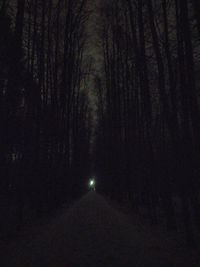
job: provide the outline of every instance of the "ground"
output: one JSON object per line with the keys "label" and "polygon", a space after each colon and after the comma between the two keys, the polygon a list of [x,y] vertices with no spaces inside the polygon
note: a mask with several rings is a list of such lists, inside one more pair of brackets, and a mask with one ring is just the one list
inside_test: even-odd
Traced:
{"label": "ground", "polygon": [[[66,208],[47,222],[32,227],[29,234],[25,233],[21,235],[19,239],[14,241],[0,251],[4,254],[1,255],[0,266],[11,267],[25,266],[30,267],[32,266],[37,267],[53,266],[64,267],[104,267],[109,266],[136,267],[181,267],[185,266],[192,267],[191,263],[181,262],[181,259],[175,256],[176,253],[169,248],[167,240],[162,240],[154,235],[151,231],[145,230],[144,226],[137,223],[132,219],[120,211],[102,196],[94,192],[90,192],[69,208]],[[199,265],[192,265],[196,267]]]}

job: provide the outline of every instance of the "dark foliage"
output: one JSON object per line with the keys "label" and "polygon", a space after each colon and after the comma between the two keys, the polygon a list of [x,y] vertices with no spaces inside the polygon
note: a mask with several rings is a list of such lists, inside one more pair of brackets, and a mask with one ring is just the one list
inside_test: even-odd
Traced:
{"label": "dark foliage", "polygon": [[200,185],[199,174],[200,145],[199,94],[199,57],[200,53],[198,1],[180,0],[116,0],[102,3],[100,12],[103,23],[99,28],[99,32],[104,58],[104,65],[103,74],[100,78],[98,94],[99,102],[99,117],[96,148],[96,165],[97,171],[102,179],[103,189],[115,197],[121,199],[128,198],[137,212],[145,205],[152,223],[158,223],[162,214],[164,214],[167,227],[171,231],[177,229],[177,221],[180,211],[175,204],[177,199],[181,200],[182,219],[184,226],[188,243],[194,243],[193,226],[191,222],[195,222],[198,229],[200,221],[199,195]]}
{"label": "dark foliage", "polygon": [[90,147],[90,112],[86,93],[84,89],[88,78],[84,75],[87,67],[84,62],[85,32],[85,24],[89,15],[86,9],[86,1],[65,1],[61,0],[55,1],[28,0],[9,1],[3,0],[0,7],[0,122],[1,126],[0,135],[0,145],[1,149],[0,158],[0,192],[6,204],[8,213],[12,205],[16,206],[18,223],[14,222],[12,226],[23,223],[27,210],[32,210],[32,213],[41,214],[57,206],[67,200],[79,196],[84,189],[83,182],[88,175],[90,157],[89,153]]}

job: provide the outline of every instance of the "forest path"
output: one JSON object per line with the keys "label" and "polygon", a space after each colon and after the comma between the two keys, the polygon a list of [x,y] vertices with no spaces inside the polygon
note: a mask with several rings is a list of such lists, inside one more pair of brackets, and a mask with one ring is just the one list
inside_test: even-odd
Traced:
{"label": "forest path", "polygon": [[178,265],[170,264],[170,255],[168,251],[161,247],[159,241],[150,234],[145,233],[140,225],[134,225],[129,221],[128,217],[114,208],[107,202],[105,198],[94,192],[90,192],[73,205],[70,209],[66,210],[61,214],[49,221],[47,225],[41,226],[34,236],[27,238],[21,238],[21,241],[12,244],[9,252],[7,258],[0,266],[13,267],[22,266],[32,267],[43,267],[47,266],[58,267],[62,266],[69,267],[96,267],[100,266],[104,267],[109,266],[136,267],[169,267],[174,267]]}

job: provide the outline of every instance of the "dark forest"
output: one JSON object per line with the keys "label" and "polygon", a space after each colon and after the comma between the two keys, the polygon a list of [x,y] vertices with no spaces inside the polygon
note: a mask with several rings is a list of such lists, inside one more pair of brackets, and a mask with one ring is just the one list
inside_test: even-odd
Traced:
{"label": "dark forest", "polygon": [[96,78],[96,89],[98,89],[98,122],[96,145],[96,163],[97,173],[100,175],[103,189],[112,194],[118,199],[128,198],[135,210],[139,212],[140,206],[145,206],[149,213],[152,223],[159,223],[158,207],[165,219],[167,228],[171,230],[177,229],[177,221],[176,199],[178,197],[187,241],[193,244],[192,221],[199,229],[200,221],[199,190],[200,186],[199,176],[200,172],[200,151],[199,82],[200,30],[200,6],[198,1],[177,0],[173,1],[164,0],[160,1],[135,1],[127,0],[106,2],[100,10],[102,21],[100,33],[104,58],[104,71],[103,80]]}
{"label": "dark forest", "polygon": [[151,226],[164,228],[167,233],[176,235],[186,247],[194,250],[199,248],[200,234],[200,6],[199,0],[105,0],[93,2],[86,0],[0,0],[0,203],[0,235],[8,240],[28,223],[53,213],[65,204],[69,205],[89,191],[87,184],[90,177],[95,177],[96,191],[104,197],[122,205],[127,205],[132,213],[145,218]]}
{"label": "dark forest", "polygon": [[[20,1],[13,3],[6,1],[1,2],[1,42],[0,46],[1,52],[1,108],[1,151],[1,192],[9,196],[9,200],[16,203],[20,220],[23,220],[23,211],[27,205],[39,212],[53,205],[57,205],[67,197],[80,193],[80,185],[88,175],[89,163],[90,113],[88,102],[84,89],[87,77],[82,71],[89,72],[90,65],[83,61],[83,54],[85,39],[85,22],[89,14],[85,9],[85,1],[69,1],[69,6],[63,1]],[[16,14],[12,16],[14,10]]]}

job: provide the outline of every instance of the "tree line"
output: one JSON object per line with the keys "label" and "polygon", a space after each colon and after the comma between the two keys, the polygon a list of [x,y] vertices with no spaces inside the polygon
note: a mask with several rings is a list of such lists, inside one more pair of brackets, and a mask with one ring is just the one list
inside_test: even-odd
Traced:
{"label": "tree line", "polygon": [[86,26],[89,15],[86,0],[51,0],[47,1],[37,0],[19,0],[13,1],[1,0],[0,9],[0,121],[1,128],[0,133],[0,192],[7,198],[9,203],[14,202],[17,208],[17,215],[21,224],[26,207],[33,210],[37,214],[52,208],[67,199],[79,195],[83,187],[83,182],[89,171],[91,123],[91,117],[86,88],[88,78],[87,74],[90,70],[90,64],[85,60]]}
{"label": "tree line", "polygon": [[[200,144],[199,78],[200,34],[200,9],[199,0],[114,0],[112,1],[102,1],[99,10],[101,22],[98,31],[103,59],[102,74],[95,78],[96,91],[98,96],[98,124],[96,132],[96,172],[100,175],[102,182],[101,186],[104,191],[119,199],[127,198],[135,210],[139,212],[145,206],[152,223],[159,224],[163,215],[165,219],[165,224],[168,230],[178,230],[180,215],[188,244],[194,244],[194,225],[199,231],[200,215],[199,195],[200,187],[199,173]],[[177,197],[180,201],[178,208],[176,201]]]}

